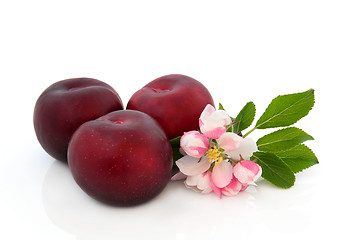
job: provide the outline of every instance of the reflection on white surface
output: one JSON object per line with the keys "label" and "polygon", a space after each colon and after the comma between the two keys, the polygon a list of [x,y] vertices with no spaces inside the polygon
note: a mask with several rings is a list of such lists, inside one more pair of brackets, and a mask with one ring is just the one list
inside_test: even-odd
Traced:
{"label": "reflection on white surface", "polygon": [[265,236],[267,232],[277,232],[283,236],[298,231],[299,226],[293,222],[301,222],[302,227],[306,226],[312,214],[303,210],[309,202],[309,197],[313,194],[312,182],[304,179],[293,188],[288,190],[277,189],[265,181],[261,181],[256,188],[251,188],[235,197],[224,197],[220,201],[215,194],[202,195],[185,188],[182,182],[171,182],[159,196],[147,203],[139,206],[127,208],[107,206],[89,197],[76,185],[66,164],[55,161],[49,169],[44,180],[42,191],[44,207],[48,216],[54,224],[67,232],[75,235],[77,239],[117,239],[125,237],[132,238],[163,239],[192,239],[199,238],[214,239],[219,237],[232,236],[250,237]]}

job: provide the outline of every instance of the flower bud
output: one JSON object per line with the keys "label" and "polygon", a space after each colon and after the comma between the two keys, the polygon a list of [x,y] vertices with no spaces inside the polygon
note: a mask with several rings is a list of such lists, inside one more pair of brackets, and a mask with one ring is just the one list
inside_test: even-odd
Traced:
{"label": "flower bud", "polygon": [[209,141],[208,141],[207,137],[206,137],[197,131],[190,131],[184,133],[180,140],[180,144],[181,148],[185,151],[186,154],[192,157],[200,158],[208,149],[210,145]]}
{"label": "flower bud", "polygon": [[243,160],[245,161],[241,161],[234,166],[234,176],[243,184],[252,184],[261,176],[262,172],[262,170],[260,166],[254,162],[253,162],[249,160]]}
{"label": "flower bud", "polygon": [[226,196],[234,196],[238,194],[239,192],[244,191],[245,191],[248,186],[247,184],[243,184],[238,181],[236,177],[233,176],[232,180],[231,181],[227,186],[222,189],[222,194]]}
{"label": "flower bud", "polygon": [[199,119],[199,122],[200,130],[206,137],[214,139],[218,139],[220,136],[226,132],[226,125],[230,124],[231,123],[231,119],[227,113],[223,110],[216,110],[212,105],[208,104],[203,111]]}

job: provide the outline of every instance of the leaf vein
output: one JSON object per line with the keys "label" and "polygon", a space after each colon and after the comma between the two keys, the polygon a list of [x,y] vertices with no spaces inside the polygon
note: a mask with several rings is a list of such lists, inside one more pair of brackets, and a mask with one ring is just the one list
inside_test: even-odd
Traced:
{"label": "leaf vein", "polygon": [[267,120],[263,122],[256,126],[256,128],[259,128],[260,126],[265,124],[266,123],[267,123],[272,120],[278,116],[282,114],[289,109],[290,109],[296,105],[300,104],[304,104],[307,103],[303,100],[306,99],[313,93],[311,92],[309,92],[305,97],[300,99],[294,103],[278,113],[271,117]]}

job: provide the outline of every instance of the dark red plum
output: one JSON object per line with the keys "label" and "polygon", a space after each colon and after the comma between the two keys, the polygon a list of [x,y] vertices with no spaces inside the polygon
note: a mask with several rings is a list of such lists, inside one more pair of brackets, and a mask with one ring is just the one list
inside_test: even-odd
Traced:
{"label": "dark red plum", "polygon": [[163,128],[170,139],[180,136],[187,131],[194,130],[199,128],[199,118],[206,105],[209,104],[214,105],[212,97],[207,88],[198,81],[188,76],[177,74],[171,74],[155,79],[133,94],[127,105],[127,109],[137,110],[146,113],[158,121]]}
{"label": "dark red plum", "polygon": [[36,135],[41,145],[46,152],[57,160],[67,162],[67,152],[68,144],[72,135],[79,126],[87,121],[96,119],[110,112],[123,109],[123,105],[119,96],[111,86],[101,81],[90,78],[74,78],[60,81],[55,83],[50,86],[41,94],[36,103],[33,118]]}
{"label": "dark red plum", "polygon": [[70,142],[68,151],[69,165],[72,175],[79,186],[90,196],[102,202],[113,205],[124,206],[131,206],[143,203],[153,198],[161,192],[165,187],[170,179],[172,168],[172,152],[170,144],[165,133],[158,123],[152,118],[146,114],[138,111],[128,110],[123,110],[110,113],[96,120],[87,122],[80,127],[74,134]]}

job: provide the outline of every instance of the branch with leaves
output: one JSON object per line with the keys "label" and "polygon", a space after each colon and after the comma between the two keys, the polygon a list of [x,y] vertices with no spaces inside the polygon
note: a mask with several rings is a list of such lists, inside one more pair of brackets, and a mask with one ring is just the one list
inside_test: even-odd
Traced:
{"label": "branch with leaves", "polygon": [[[244,134],[241,133],[251,126],[255,118],[256,109],[254,102],[248,102],[234,119],[231,116],[232,124],[228,125],[227,132],[231,132],[243,137],[244,139],[257,129],[263,129],[284,127],[258,139],[256,143],[258,151],[254,152],[250,160],[261,166],[262,172],[262,177],[273,184],[281,188],[289,188],[295,184],[295,174],[318,163],[318,159],[309,147],[303,144],[306,141],[313,140],[313,137],[302,130],[292,125],[307,115],[314,105],[314,90],[311,89],[307,91],[293,94],[281,95],[273,99],[265,111],[260,117],[253,128],[249,130]],[[179,153],[180,141],[180,137],[170,141],[173,147],[174,157],[174,162],[183,156]],[[221,103],[218,110],[225,110]]]}
{"label": "branch with leaves", "polygon": [[[312,89],[304,92],[279,96],[273,99],[265,111],[258,120],[253,128],[243,135],[244,138],[251,134],[255,129],[262,129],[282,127],[287,127],[268,134],[258,139],[257,144],[259,151],[253,154],[252,160],[257,162],[262,168],[262,177],[277,186],[283,188],[289,188],[294,185],[295,179],[294,174],[299,172],[318,163],[318,159],[311,149],[301,143],[310,140],[314,138],[297,127],[289,127],[308,114],[315,102],[314,95],[314,90]],[[252,102],[248,102],[235,119],[235,123],[232,131],[238,134],[249,127],[254,120],[255,112],[255,104]]]}

